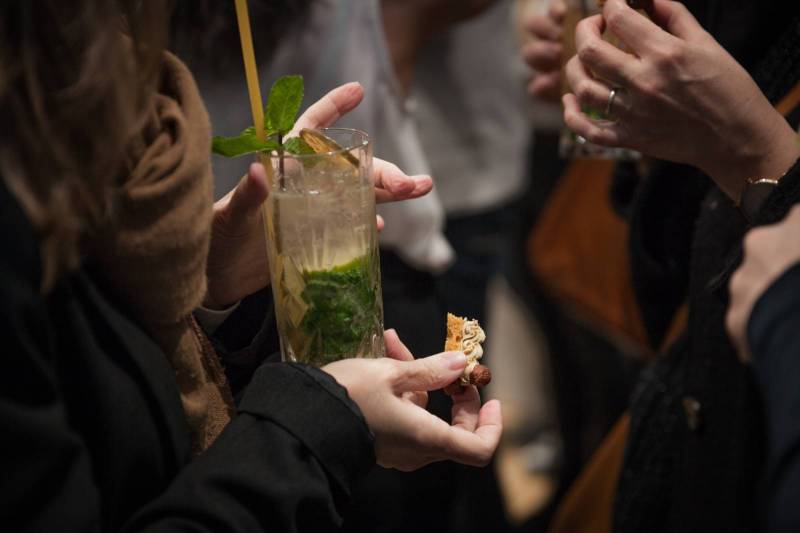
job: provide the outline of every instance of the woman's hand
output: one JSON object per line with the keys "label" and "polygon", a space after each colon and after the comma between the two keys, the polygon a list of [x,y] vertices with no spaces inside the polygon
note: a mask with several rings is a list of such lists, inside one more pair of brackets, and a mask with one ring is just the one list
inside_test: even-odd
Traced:
{"label": "woman's hand", "polygon": [[488,464],[499,442],[502,430],[500,403],[494,399],[481,407],[477,389],[468,386],[465,393],[453,397],[452,421],[451,425],[425,410],[427,391],[439,389],[459,378],[466,365],[466,358],[462,352],[449,352],[415,360],[392,329],[385,334],[388,359],[351,359],[335,362],[322,368],[348,390],[348,394],[359,406],[376,438],[376,457],[381,466],[406,471],[414,470],[435,461],[452,460],[468,465],[481,466]]}
{"label": "woman's hand", "polygon": [[[425,175],[408,176],[395,165],[377,158],[373,158],[373,182],[375,186],[376,202],[383,203],[406,200],[423,196],[432,190],[433,186],[432,177]],[[320,100],[308,108],[297,120],[293,132],[298,132],[304,128],[312,129],[328,127],[335,123],[341,117],[359,105],[365,95],[362,86],[355,81],[341,86],[331,91]]]}
{"label": "woman's hand", "polygon": [[[267,198],[269,191],[265,168],[255,162],[232,191],[215,203],[211,243],[207,266],[208,287],[204,306],[212,308],[226,307],[263,288],[269,283],[269,276],[260,207]],[[377,202],[390,202],[416,198],[427,194],[433,187],[430,176],[408,176],[395,165],[376,158],[373,162],[373,177]],[[357,83],[349,83],[336,88],[306,110],[297,121],[295,129],[327,127],[358,105],[363,98],[363,88]],[[378,227],[382,229],[383,221],[378,219]]]}
{"label": "woman's hand", "polygon": [[554,0],[550,3],[547,14],[536,14],[529,17],[525,22],[525,28],[535,39],[522,47],[521,53],[524,60],[535,72],[534,76],[528,86],[528,93],[544,100],[557,102],[561,93],[562,81],[561,71],[564,58],[564,48],[562,43],[564,22],[566,11],[566,6],[563,0]]}
{"label": "woman's hand", "polygon": [[746,236],[744,242],[744,262],[732,277],[730,283],[730,303],[726,318],[726,328],[742,360],[747,361],[751,358],[747,338],[747,325],[755,303],[771,284],[784,272],[800,260],[800,241],[797,237],[800,233],[800,205],[793,207],[786,218],[778,224],[759,227],[750,231]]}
{"label": "woman's hand", "polygon": [[[576,32],[577,55],[568,62],[566,75],[573,94],[564,95],[565,121],[573,131],[595,144],[633,148],[651,156],[697,166],[710,175],[731,198],[738,201],[747,178],[778,178],[791,166],[799,155],[794,133],[785,120],[777,113],[749,75],[698,23],[682,4],[666,0],[654,0],[653,22],[626,5],[625,0],[608,0],[602,14],[581,21]],[[594,121],[581,112],[582,106],[601,111],[609,110],[613,121]],[[622,51],[601,38],[606,27],[622,42],[627,51]],[[611,88],[618,88],[611,105]]]}

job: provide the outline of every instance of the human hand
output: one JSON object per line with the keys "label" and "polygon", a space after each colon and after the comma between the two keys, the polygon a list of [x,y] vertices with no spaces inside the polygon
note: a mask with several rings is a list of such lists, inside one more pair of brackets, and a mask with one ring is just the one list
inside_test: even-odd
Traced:
{"label": "human hand", "polygon": [[[431,191],[433,187],[432,177],[425,175],[408,176],[395,165],[377,158],[373,158],[373,173],[372,177],[375,189],[376,202],[383,203],[399,201],[417,198],[425,195]],[[331,91],[320,100],[306,110],[298,119],[290,136],[304,128],[312,129],[328,127],[357,106],[363,100],[364,94],[362,86],[355,81],[341,86]]]}
{"label": "human hand", "polygon": [[744,261],[732,277],[730,283],[730,303],[726,317],[726,328],[741,358],[745,362],[751,358],[747,338],[747,327],[751,313],[755,304],[768,287],[784,272],[800,260],[800,240],[796,239],[800,231],[800,205],[796,205],[782,222],[774,225],[755,228],[746,235],[744,242]]}
{"label": "human hand", "polygon": [[528,85],[528,92],[532,95],[548,101],[557,102],[561,93],[562,83],[561,71],[564,58],[563,34],[566,11],[566,4],[561,0],[553,0],[550,4],[546,14],[537,13],[529,17],[524,23],[525,28],[535,39],[522,46],[521,54],[526,63],[536,72]]}
{"label": "human hand", "polygon": [[[268,196],[269,191],[265,168],[255,162],[233,190],[214,204],[211,244],[207,265],[208,286],[204,306],[212,308],[226,307],[263,288],[269,283],[269,274],[261,216],[261,206]],[[416,198],[427,194],[433,188],[432,179],[428,176],[408,176],[395,165],[375,158],[373,162],[373,178],[377,203],[390,202]],[[306,110],[297,121],[294,129],[327,127],[358,105],[363,98],[363,88],[357,83],[349,83],[336,88]],[[377,223],[380,230],[383,226],[383,221],[379,218]]]}
{"label": "human hand", "polygon": [[[573,93],[563,96],[565,122],[576,133],[596,144],[632,148],[654,157],[694,165],[708,173],[732,199],[738,201],[746,179],[751,177],[778,178],[789,168],[799,155],[791,127],[775,110],[746,71],[704,30],[681,3],[664,0],[655,0],[652,13],[655,23],[628,7],[624,0],[607,0],[602,15],[590,17],[579,23],[576,32],[577,55],[567,63],[566,76]],[[599,111],[608,110],[612,87],[619,88],[611,106],[610,113],[614,120],[594,121],[581,112],[582,106]],[[622,42],[627,51],[623,51],[602,39],[606,27]]]}
{"label": "human hand", "polygon": [[348,394],[359,406],[375,436],[376,458],[381,466],[406,471],[410,471],[440,460],[453,460],[467,465],[482,466],[488,464],[499,442],[502,430],[500,402],[492,400],[481,406],[476,387],[467,387],[464,393],[453,397],[452,420],[451,425],[425,410],[427,399],[426,391],[440,389],[459,377],[466,365],[466,359],[462,352],[447,352],[415,360],[393,330],[385,332],[387,359],[348,359],[329,364],[322,368],[348,390]]}

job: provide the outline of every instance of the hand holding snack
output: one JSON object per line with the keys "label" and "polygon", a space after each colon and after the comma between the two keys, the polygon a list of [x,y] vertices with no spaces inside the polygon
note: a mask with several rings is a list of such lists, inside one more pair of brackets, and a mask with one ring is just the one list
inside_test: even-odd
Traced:
{"label": "hand holding snack", "polygon": [[359,406],[376,438],[375,448],[378,464],[387,468],[410,471],[440,460],[451,460],[472,466],[484,466],[489,462],[499,442],[502,426],[500,403],[495,399],[481,406],[477,391],[471,386],[465,393],[454,398],[451,425],[425,410],[427,391],[439,389],[459,378],[468,364],[462,352],[447,352],[415,360],[393,331],[389,330],[384,335],[388,357],[380,359],[348,359],[329,364],[322,368],[348,390],[348,394]]}
{"label": "hand holding snack", "polygon": [[444,392],[449,395],[462,394],[467,386],[473,385],[479,388],[488,384],[491,380],[491,373],[488,368],[478,363],[483,355],[482,343],[486,340],[485,333],[476,320],[470,320],[448,313],[447,319],[447,336],[445,346],[445,351],[462,351],[467,358],[467,364],[458,380],[451,383],[444,388]]}

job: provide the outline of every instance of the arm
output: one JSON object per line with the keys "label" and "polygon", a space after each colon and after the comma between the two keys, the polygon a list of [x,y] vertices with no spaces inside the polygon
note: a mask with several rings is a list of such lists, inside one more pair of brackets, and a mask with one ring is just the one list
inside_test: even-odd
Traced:
{"label": "arm", "polygon": [[[265,365],[257,371],[240,404],[239,413],[208,450],[170,476],[168,488],[138,509],[123,530],[262,531],[329,531],[340,523],[339,509],[355,481],[378,459],[382,466],[413,470],[431,462],[449,459],[477,466],[487,465],[498,443],[501,431],[500,404],[493,400],[483,406],[474,387],[454,400],[452,425],[425,411],[426,393],[453,381],[463,372],[467,360],[461,352],[444,353],[415,361],[393,333],[387,332],[387,352],[396,359],[353,359],[336,362],[320,370],[291,364]],[[15,428],[2,455],[4,512],[16,514],[6,521],[34,531],[98,529],[105,518],[102,495],[94,481],[91,452],[79,431],[72,427],[59,388],[77,391],[75,382],[58,379],[54,360],[80,356],[47,343],[48,316],[35,289],[28,287],[26,298],[35,304],[35,314],[14,300],[16,285],[8,283],[0,291],[0,330],[11,353],[0,382],[0,416],[3,426]],[[112,408],[138,411],[137,399],[106,397]],[[120,462],[127,467],[148,469],[149,463],[134,455],[124,455]],[[170,391],[169,377],[146,386]],[[112,483],[125,483],[124,478],[112,477]],[[136,378],[156,380],[149,373]]]}
{"label": "arm", "polygon": [[277,325],[275,320],[271,289],[267,287],[244,298],[235,309],[215,331],[209,333],[209,337],[223,365],[233,395],[237,399],[247,385],[258,367],[266,360],[280,361],[279,353],[280,349]]}
{"label": "arm", "polygon": [[305,366],[285,364],[264,365],[257,371],[240,404],[239,413],[208,451],[189,464],[176,478],[165,493],[142,509],[127,527],[127,531],[154,530],[185,530],[189,524],[198,531],[329,531],[341,524],[340,507],[348,499],[351,487],[374,463],[372,437],[360,413],[342,388],[327,374]]}
{"label": "arm", "polygon": [[755,305],[748,324],[748,337],[753,355],[752,364],[765,400],[768,433],[767,514],[768,531],[772,533],[800,531],[800,510],[795,503],[800,490],[800,333],[800,265],[795,265],[771,285]]}
{"label": "arm", "polygon": [[[597,144],[632,148],[654,157],[696,166],[708,174],[733,201],[738,202],[748,178],[780,179],[800,155],[795,133],[783,117],[776,111],[748,73],[698,23],[680,2],[655,0],[653,14],[657,24],[629,8],[623,0],[608,0],[601,16],[590,17],[579,24],[576,32],[577,54],[567,63],[566,74],[573,93],[564,96],[566,123],[572,130]],[[613,120],[593,121],[581,110],[586,107],[609,112]],[[624,43],[627,51],[622,51],[601,38],[607,28]],[[611,98],[611,88],[616,88],[615,97]]]}
{"label": "arm", "polygon": [[797,531],[800,526],[800,514],[795,502],[800,486],[800,265],[800,240],[797,235],[800,228],[800,206],[795,206],[780,224],[760,227],[749,232],[745,239],[745,256],[743,264],[732,277],[730,285],[731,302],[726,318],[727,329],[743,361],[749,361],[751,352],[753,368],[765,401],[768,434],[766,500],[770,532]]}
{"label": "arm", "polygon": [[[206,453],[181,469],[165,492],[148,503],[128,524],[125,530],[196,531],[330,531],[341,521],[338,510],[354,480],[374,463],[372,438],[356,407],[347,398],[346,392],[327,375],[318,371],[281,364],[258,372],[240,407],[240,414]],[[55,367],[56,354],[48,336],[48,316],[35,287],[13,282],[1,271],[3,282],[0,291],[0,332],[4,340],[4,370],[0,375],[0,426],[14,430],[4,435],[0,467],[3,473],[0,489],[3,498],[2,519],[15,530],[46,531],[97,531],[102,527],[103,497],[94,481],[90,453],[80,433],[70,424]]]}

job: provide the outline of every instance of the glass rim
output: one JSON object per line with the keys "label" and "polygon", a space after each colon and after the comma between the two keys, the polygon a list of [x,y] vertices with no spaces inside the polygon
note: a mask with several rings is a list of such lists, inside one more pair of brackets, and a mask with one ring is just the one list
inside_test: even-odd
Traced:
{"label": "glass rim", "polygon": [[[314,131],[325,132],[331,131],[340,132],[348,132],[361,136],[362,141],[351,145],[341,147],[340,149],[325,152],[309,154],[294,154],[284,151],[282,153],[277,150],[263,151],[257,153],[264,155],[268,154],[271,158],[278,157],[288,158],[298,160],[327,157],[338,155],[351,152],[360,148],[365,148],[369,145],[370,141],[369,135],[362,130],[354,128],[334,127],[324,127],[322,128],[307,128]],[[299,138],[299,135],[294,136]]]}

